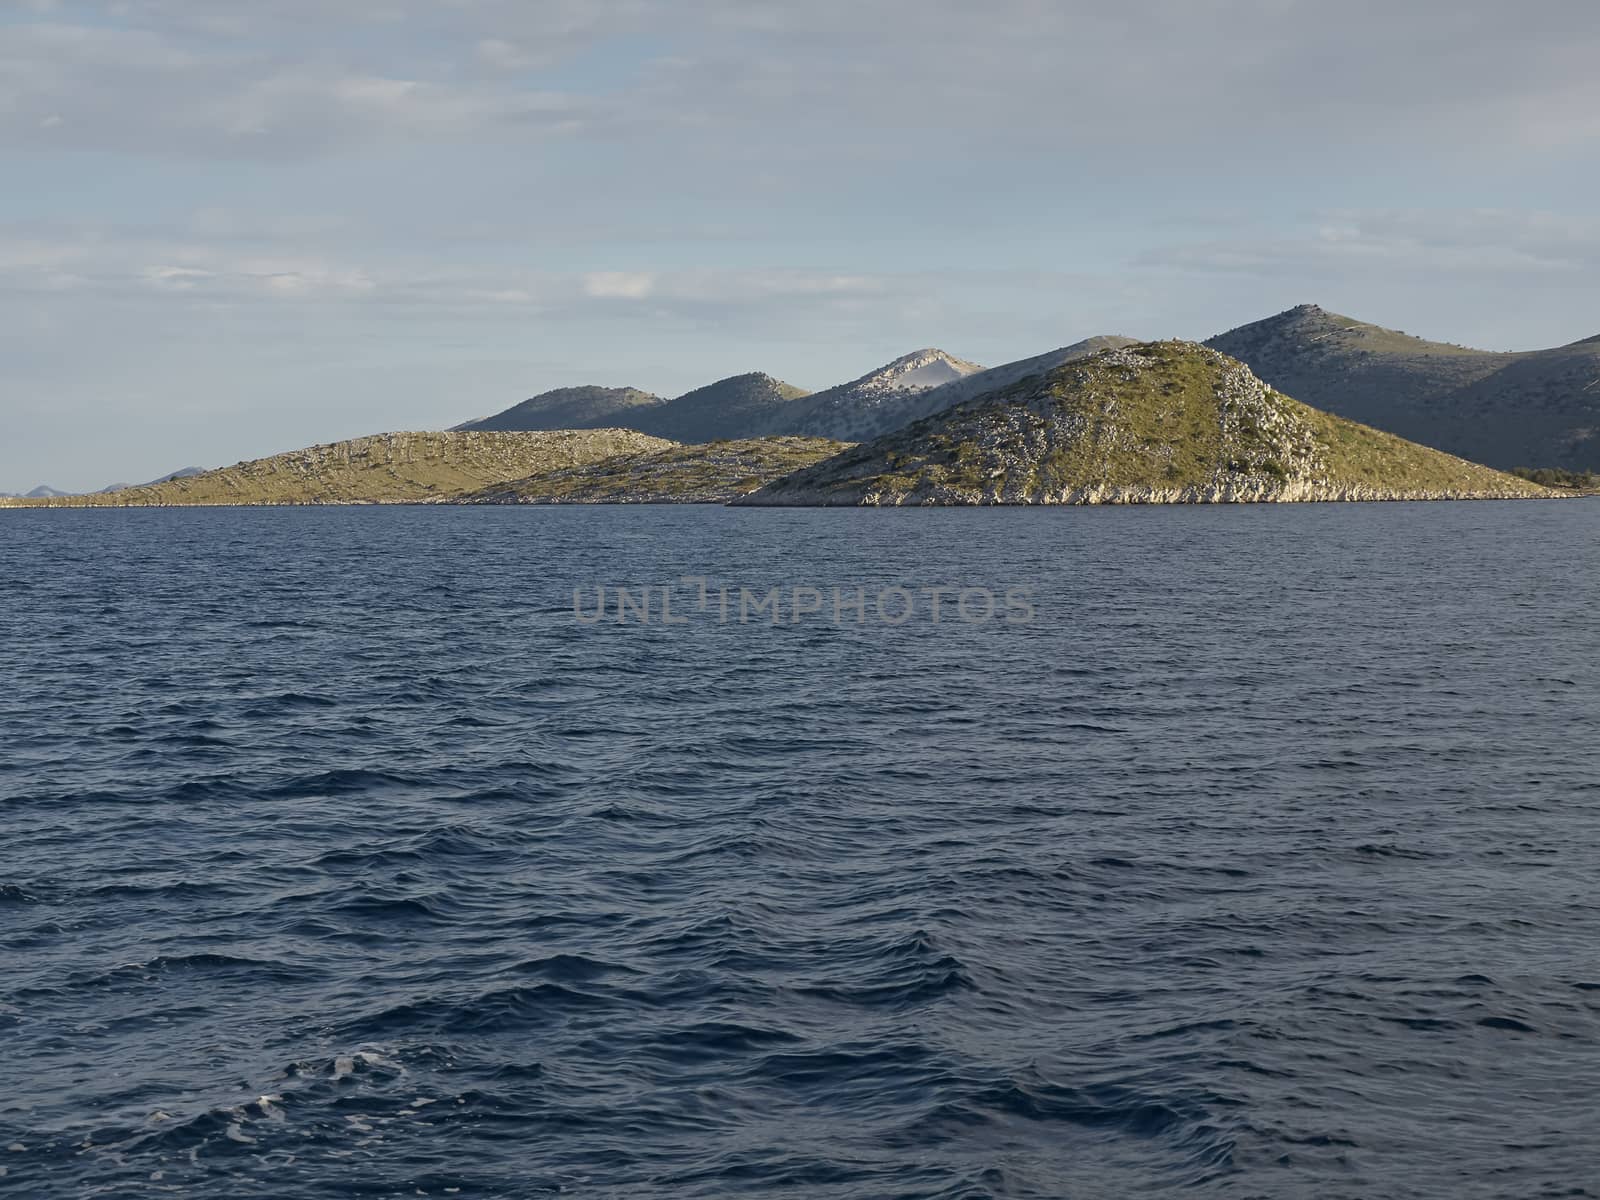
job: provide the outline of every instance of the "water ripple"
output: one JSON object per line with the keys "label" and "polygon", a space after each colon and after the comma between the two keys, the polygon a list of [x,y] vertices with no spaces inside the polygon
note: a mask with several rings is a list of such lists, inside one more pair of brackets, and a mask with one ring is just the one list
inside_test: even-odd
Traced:
{"label": "water ripple", "polygon": [[[0,1193],[31,1197],[519,1196],[953,1198],[1165,1195],[1492,1198],[1600,1194],[1590,1094],[1600,1071],[1600,910],[1591,882],[1600,853],[1600,611],[1588,597],[1600,567],[1590,504],[1041,513],[778,512],[712,509],[13,511],[0,520],[0,546],[17,602],[0,608],[0,798]],[[692,571],[748,587],[1033,584],[1041,619],[1030,625],[576,627],[571,587],[670,580]]]}

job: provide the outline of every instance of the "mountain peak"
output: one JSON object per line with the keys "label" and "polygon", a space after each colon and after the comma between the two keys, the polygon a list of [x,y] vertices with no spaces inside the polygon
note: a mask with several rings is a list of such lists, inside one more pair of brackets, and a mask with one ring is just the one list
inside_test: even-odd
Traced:
{"label": "mountain peak", "polygon": [[1253,324],[1264,327],[1299,329],[1308,327],[1321,328],[1331,325],[1360,326],[1364,323],[1326,309],[1316,303],[1304,303]]}
{"label": "mountain peak", "polygon": [[632,387],[617,388],[589,385],[554,389],[532,397],[500,413],[454,427],[452,431],[537,431],[624,426],[635,423],[630,419],[638,410],[652,408],[666,403],[662,398]]}
{"label": "mountain peak", "polygon": [[901,356],[883,367],[845,386],[865,393],[923,391],[975,373],[983,369],[977,364],[959,359],[937,348],[927,347]]}
{"label": "mountain peak", "polygon": [[1097,336],[1027,359],[984,369],[932,347],[915,351],[862,378],[818,394],[806,408],[795,411],[793,423],[777,432],[829,437],[847,441],[867,440],[976,396],[1005,387],[1103,349],[1133,345],[1136,339],[1114,336]]}
{"label": "mountain peak", "polygon": [[936,347],[924,347],[901,356],[888,365],[892,367],[898,365],[937,359],[950,359],[954,362],[953,357]]}
{"label": "mountain peak", "polygon": [[809,394],[806,390],[794,386],[764,371],[753,371],[729,376],[685,395],[692,395],[715,388],[728,389],[735,387],[787,400],[802,397]]}
{"label": "mountain peak", "polygon": [[1389,335],[1393,332],[1325,309],[1318,305],[1309,303],[1299,305],[1267,317],[1231,329],[1208,340],[1206,344],[1238,357],[1243,344],[1258,345],[1278,341],[1310,344],[1335,335],[1362,337],[1376,334]]}

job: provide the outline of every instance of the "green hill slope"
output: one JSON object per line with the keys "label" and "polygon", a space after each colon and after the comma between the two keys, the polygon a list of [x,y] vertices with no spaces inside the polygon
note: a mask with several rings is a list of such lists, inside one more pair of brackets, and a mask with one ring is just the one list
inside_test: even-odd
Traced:
{"label": "green hill slope", "polygon": [[1306,305],[1212,338],[1206,344],[1242,361],[1266,382],[1319,408],[1467,458],[1507,469],[1518,466],[1600,469],[1600,337],[1541,352],[1498,353],[1427,341]]}
{"label": "green hill slope", "polygon": [[1263,384],[1243,365],[1211,349],[1190,343],[1165,342],[1108,350],[958,406],[778,480],[736,503],[775,505],[1129,503],[1520,497],[1551,495],[1544,488],[1309,408]]}
{"label": "green hill slope", "polygon": [[295,504],[393,503],[457,497],[492,484],[525,477],[536,472],[578,465],[621,454],[661,449],[671,444],[628,429],[569,431],[392,433],[307,448],[152,486],[132,488],[113,493],[5,503],[60,507],[225,504],[250,505]]}
{"label": "green hill slope", "polygon": [[484,504],[621,503],[725,503],[796,470],[832,456],[846,448],[846,444],[823,439],[776,437],[669,446],[616,456],[592,463],[558,468],[509,483],[486,488],[462,498],[460,502]]}

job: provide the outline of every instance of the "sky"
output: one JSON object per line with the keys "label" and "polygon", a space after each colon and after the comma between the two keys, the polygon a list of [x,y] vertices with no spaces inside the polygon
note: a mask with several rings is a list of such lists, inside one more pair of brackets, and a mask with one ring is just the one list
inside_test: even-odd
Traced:
{"label": "sky", "polygon": [[1120,0],[1116,3],[926,0],[0,0],[0,491],[88,490],[384,430],[445,428],[555,387],[594,383],[672,394],[752,369],[818,390],[927,345],[992,366],[1098,334],[1202,338],[1305,302],[1412,333],[1492,349],[1533,349],[1600,335],[1600,4],[1588,0],[1346,0]]}

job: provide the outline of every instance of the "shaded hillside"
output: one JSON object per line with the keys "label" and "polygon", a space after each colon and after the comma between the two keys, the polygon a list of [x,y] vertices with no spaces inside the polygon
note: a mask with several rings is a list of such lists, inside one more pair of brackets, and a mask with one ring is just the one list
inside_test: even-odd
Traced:
{"label": "shaded hillside", "polygon": [[778,505],[1153,503],[1547,496],[1547,489],[1309,408],[1265,385],[1239,362],[1193,343],[1165,342],[1108,350],[932,416],[777,481],[736,503]]}
{"label": "shaded hillside", "polygon": [[1540,468],[1534,469],[1520,467],[1512,469],[1510,473],[1545,487],[1577,494],[1590,495],[1600,494],[1600,474],[1589,472],[1577,472],[1554,468]]}
{"label": "shaded hillside", "polygon": [[699,443],[715,440],[756,436],[776,424],[783,424],[783,415],[810,393],[760,372],[727,378],[677,397],[660,406],[638,413],[629,425],[644,432],[682,442]]}
{"label": "shaded hillside", "polygon": [[776,437],[673,446],[612,457],[589,464],[561,468],[481,490],[463,498],[458,502],[488,504],[613,503],[725,503],[789,473],[829,457],[846,448],[844,443],[821,439]]}
{"label": "shaded hillside", "polygon": [[522,478],[536,472],[585,463],[619,454],[663,448],[669,443],[629,430],[600,430],[532,432],[437,432],[384,434],[304,449],[147,487],[34,502],[9,500],[5,503],[63,507],[216,504],[301,504],[413,502],[431,498],[455,497],[489,484]]}
{"label": "shaded hillside", "polygon": [[1265,381],[1317,407],[1474,460],[1505,468],[1516,466],[1600,469],[1600,337],[1541,352],[1498,353],[1427,341],[1305,305],[1212,338],[1209,345],[1246,363]]}
{"label": "shaded hillside", "polygon": [[955,358],[940,350],[930,348],[911,353],[857,379],[817,393],[800,404],[787,408],[767,432],[778,434],[794,434],[854,441],[889,431],[904,422],[896,416],[903,401],[983,370],[976,364]]}
{"label": "shaded hillside", "polygon": [[630,387],[614,388],[583,386],[557,389],[535,396],[497,414],[455,427],[455,431],[475,430],[492,431],[541,431],[571,429],[634,427],[643,414],[667,403],[662,398]]}
{"label": "shaded hillside", "polygon": [[151,487],[177,479],[193,477],[204,473],[204,468],[188,467],[164,475],[158,479],[142,484],[133,484],[121,483],[110,485],[99,490],[102,494],[106,494],[123,491],[139,487]]}
{"label": "shaded hillside", "polygon": [[755,372],[726,378],[670,400],[631,388],[612,389],[595,387],[561,389],[539,395],[491,417],[458,427],[463,430],[540,430],[624,427],[677,441],[696,442],[761,435],[784,423],[783,415],[809,393],[763,373]]}

